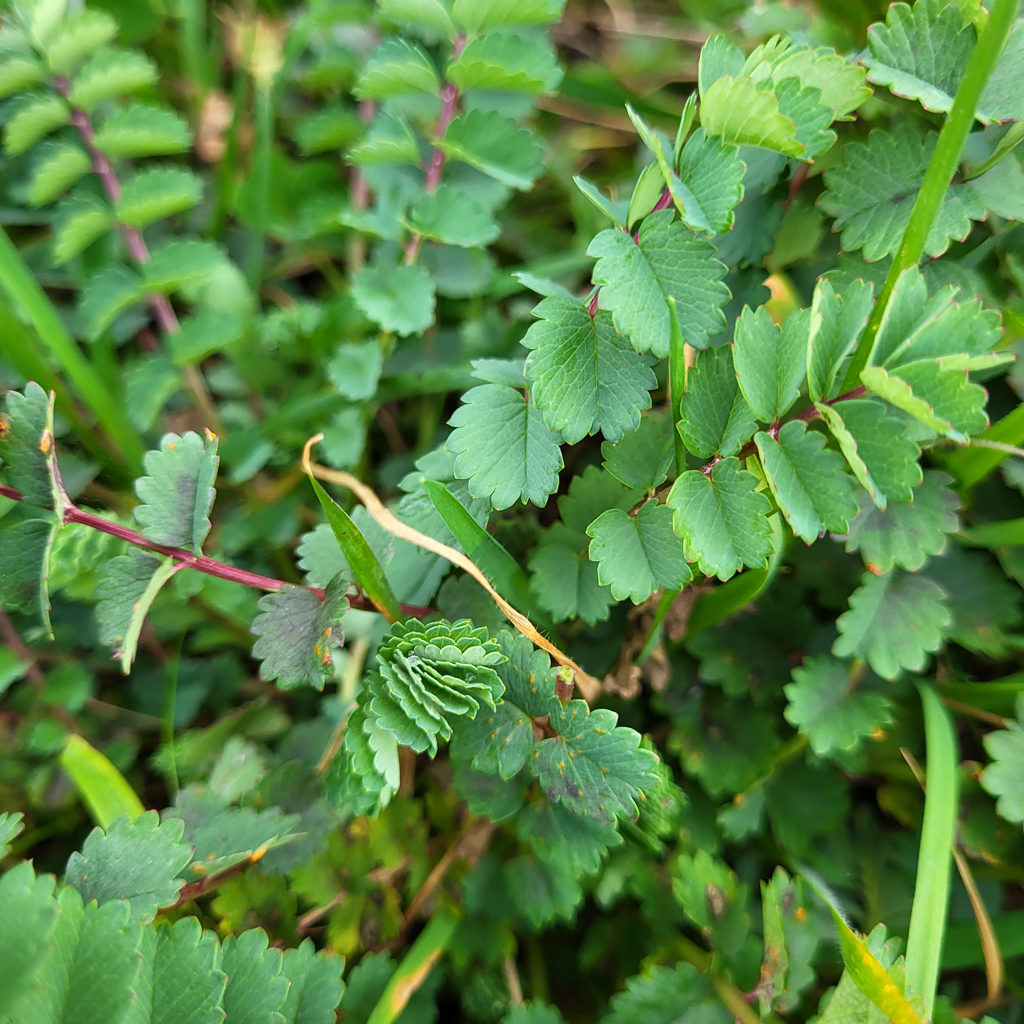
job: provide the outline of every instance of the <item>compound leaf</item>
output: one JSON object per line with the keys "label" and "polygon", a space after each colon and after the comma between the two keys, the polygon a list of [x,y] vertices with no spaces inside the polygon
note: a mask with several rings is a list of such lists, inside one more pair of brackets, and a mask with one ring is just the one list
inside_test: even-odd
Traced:
{"label": "compound leaf", "polygon": [[571,700],[566,705],[553,708],[550,713],[550,724],[558,735],[538,742],[526,764],[538,779],[552,802],[563,801],[571,811],[610,823],[618,814],[632,819],[639,813],[635,801],[642,789],[655,781],[652,775],[657,756],[639,747],[640,735],[632,729],[617,726],[618,715],[605,709],[591,711],[584,700]]}
{"label": "compound leaf", "polygon": [[681,401],[681,418],[677,427],[687,449],[699,457],[708,458],[714,455],[733,456],[754,433],[757,425],[744,396],[739,387],[730,345],[700,352],[687,376],[686,389]]}
{"label": "compound leaf", "polygon": [[435,286],[429,274],[420,265],[394,266],[376,264],[366,267],[353,276],[351,294],[357,305],[365,316],[386,331],[391,331],[403,337],[424,331],[434,322]]}
{"label": "compound leaf", "polygon": [[210,527],[209,515],[215,496],[214,484],[219,463],[216,437],[208,435],[205,439],[191,431],[182,436],[167,434],[161,440],[160,449],[148,452],[144,460],[146,475],[136,482],[135,489],[141,503],[135,510],[135,516],[145,536],[156,543],[174,547],[186,547],[199,556]]}
{"label": "compound leaf", "polygon": [[559,434],[547,427],[541,413],[516,389],[504,385],[486,384],[472,388],[463,395],[462,403],[448,422],[454,429],[447,439],[446,448],[456,454],[455,471],[458,478],[468,480],[470,492],[474,498],[487,499],[498,509],[507,508],[521,500],[542,507],[558,486],[558,474],[562,467]]}
{"label": "compound leaf", "polygon": [[805,660],[802,666],[793,670],[793,682],[784,687],[788,703],[784,713],[787,721],[808,737],[812,750],[819,756],[853,750],[867,737],[892,721],[889,700],[882,693],[857,691],[850,680],[848,668],[828,655],[820,655]]}
{"label": "compound leaf", "polygon": [[629,338],[637,352],[651,351],[655,356],[666,357],[669,351],[670,321],[668,298],[674,298],[684,340],[697,349],[706,348],[709,339],[726,329],[722,307],[731,295],[722,280],[726,268],[714,258],[714,246],[679,222],[673,222],[673,210],[654,212],[644,219],[636,243],[629,234],[615,229],[607,229],[599,233],[590,244],[587,254],[598,258],[592,278],[601,288],[598,299],[600,308],[612,311],[616,330]]}
{"label": "compound leaf", "polygon": [[807,364],[807,318],[799,313],[790,314],[781,328],[773,323],[768,312],[763,306],[753,311],[746,305],[736,322],[733,341],[733,360],[739,387],[750,409],[759,421],[771,423],[787,412],[799,395]]}
{"label": "compound leaf", "polygon": [[613,598],[618,601],[629,597],[635,605],[641,603],[659,586],[669,590],[680,590],[693,576],[683,556],[682,543],[672,530],[672,509],[652,501],[645,504],[634,517],[619,508],[606,511],[587,527],[587,533],[591,537],[590,558],[598,563],[598,582],[610,586]]}
{"label": "compound leaf", "polygon": [[515,120],[494,110],[473,109],[453,120],[443,138],[436,142],[437,147],[450,158],[466,163],[507,186],[523,191],[529,190],[543,171],[543,146],[532,132],[519,127]]}
{"label": "compound leaf", "polygon": [[[937,139],[936,133],[930,133],[923,139],[911,128],[905,126],[892,131],[872,130],[866,142],[851,142],[843,149],[843,162],[825,172],[824,179],[827,188],[818,201],[819,208],[835,218],[844,249],[863,249],[864,259],[870,262],[895,253],[905,230]],[[952,240],[967,237],[972,221],[985,217],[984,205],[968,183],[949,186],[925,244],[925,254],[934,257],[944,253]]]}
{"label": "compound leaf", "polygon": [[335,669],[331,650],[342,646],[345,637],[340,621],[350,606],[346,595],[350,582],[345,576],[339,574],[327,585],[322,602],[307,588],[286,585],[281,591],[264,595],[257,604],[262,613],[253,620],[251,630],[258,638],[252,649],[253,656],[261,661],[260,678],[275,682],[285,690],[309,684],[320,691]]}
{"label": "compound leaf", "polygon": [[188,151],[193,141],[187,122],[176,113],[165,108],[146,104],[133,104],[118,110],[107,119],[95,137],[95,147],[112,159],[171,155]]}
{"label": "compound leaf", "polygon": [[640,422],[640,411],[651,406],[650,392],[658,385],[655,376],[647,363],[614,328],[611,315],[600,310],[591,318],[585,305],[575,298],[554,295],[542,300],[533,311],[539,320],[531,325],[521,343],[531,351],[526,363],[525,374],[531,385],[531,399],[550,429],[561,432],[564,442],[573,445],[599,429],[610,442],[618,442],[625,432],[635,430]]}
{"label": "compound leaf", "polygon": [[133,820],[127,815],[119,816],[106,830],[96,827],[87,837],[81,851],[72,853],[66,866],[66,881],[79,892],[86,903],[94,899],[101,905],[112,900],[127,899],[134,919],[144,922],[152,920],[157,910],[173,904],[184,881],[179,874],[192,859],[192,847],[180,841],[183,829],[182,823],[174,818],[161,823],[156,811],[148,811]]}
{"label": "compound leaf", "polygon": [[715,464],[706,476],[702,471],[687,471],[677,479],[666,502],[675,511],[674,530],[682,537],[687,561],[698,562],[702,571],[726,581],[743,567],[764,568],[772,551],[771,528],[768,519],[771,508],[768,499],[757,491],[758,479],[742,467],[736,457],[728,457]]}
{"label": "compound leaf", "polygon": [[755,434],[755,441],[766,477],[780,509],[795,533],[809,544],[826,531],[846,533],[850,521],[858,511],[853,479],[845,472],[841,456],[825,447],[824,434],[808,430],[801,420],[792,420],[781,427],[775,440],[766,431]]}
{"label": "compound leaf", "polygon": [[850,598],[850,609],[837,619],[839,635],[832,647],[832,653],[841,658],[856,657],[865,659],[874,671],[883,678],[894,679],[905,670],[919,672],[925,667],[928,654],[939,649],[951,620],[944,591],[931,580],[892,570],[880,575],[866,573],[860,586]]}

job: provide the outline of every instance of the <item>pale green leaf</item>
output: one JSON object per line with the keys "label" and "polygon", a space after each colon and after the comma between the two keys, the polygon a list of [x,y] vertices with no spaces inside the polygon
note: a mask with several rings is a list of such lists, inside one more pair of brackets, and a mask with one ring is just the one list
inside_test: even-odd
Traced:
{"label": "pale green leaf", "polygon": [[0,65],[0,98],[4,98],[32,87],[43,83],[47,77],[46,69],[38,60],[27,54],[16,54],[9,56]]}
{"label": "pale green leaf", "polygon": [[498,31],[470,40],[460,55],[447,67],[446,78],[461,90],[477,89],[496,90],[534,94],[555,92],[562,77],[554,51],[544,36],[514,31]]}
{"label": "pale green leaf", "polygon": [[434,321],[435,287],[429,275],[421,266],[375,264],[366,267],[353,276],[352,283],[352,297],[365,316],[386,331],[392,331],[403,337],[425,331]]}
{"label": "pale green leaf", "polygon": [[436,93],[440,84],[435,67],[428,54],[415,44],[400,37],[389,37],[367,58],[353,91],[357,99],[379,101],[419,92]]}
{"label": "pale green leaf", "polygon": [[155,83],[158,76],[156,66],[144,55],[135,51],[106,50],[98,53],[72,77],[69,99],[73,106],[90,112],[102,103],[120,96],[138,91]]}
{"label": "pale green leaf", "polygon": [[343,343],[336,348],[333,356],[326,366],[326,374],[338,392],[351,401],[365,401],[375,394],[384,362],[384,356],[381,345],[374,340],[360,342]]}
{"label": "pale green leaf", "polygon": [[454,24],[472,34],[478,35],[513,26],[546,25],[556,22],[561,18],[565,0],[455,0],[451,7]]}
{"label": "pale green leaf", "polygon": [[114,226],[114,216],[110,207],[96,199],[85,196],[75,196],[67,199],[60,204],[55,212],[55,235],[53,245],[53,257],[55,265],[61,265],[76,256]]}
{"label": "pale green leaf", "polygon": [[133,104],[118,110],[107,119],[96,134],[94,142],[98,149],[112,159],[170,155],[187,151],[192,143],[191,132],[186,121],[176,113],[164,107],[142,104]]}
{"label": "pale green leaf", "polygon": [[117,219],[130,226],[141,229],[161,219],[187,211],[199,203],[202,197],[202,182],[200,178],[185,169],[169,168],[154,168],[138,173],[124,187],[121,199],[116,206]]}
{"label": "pale green leaf", "polygon": [[4,152],[9,156],[16,156],[25,152],[50,133],[68,124],[71,112],[66,101],[60,96],[50,94],[34,96],[19,104],[7,121],[4,130]]}
{"label": "pale green leaf", "polygon": [[437,147],[451,159],[465,162],[505,185],[524,191],[529,190],[543,171],[543,146],[534,134],[520,127],[513,119],[493,110],[473,109],[453,120],[442,139],[436,142]]}
{"label": "pale green leaf", "polygon": [[34,207],[44,206],[58,198],[92,168],[88,153],[77,143],[51,140],[40,147],[35,156],[32,178],[28,193],[29,204]]}
{"label": "pale green leaf", "polygon": [[749,77],[726,75],[717,79],[704,93],[701,108],[701,123],[709,135],[719,136],[727,143],[756,146],[794,157],[803,157],[807,151],[805,145],[797,140],[797,127],[794,121],[780,112],[778,99],[773,91],[762,89]]}
{"label": "pale green leaf", "polygon": [[220,250],[213,243],[187,239],[176,239],[154,248],[150,259],[142,268],[144,285],[147,289],[167,293],[208,283],[225,258]]}
{"label": "pale green leaf", "polygon": [[68,76],[86,58],[91,56],[116,37],[118,24],[110,14],[102,10],[83,10],[62,22],[50,39],[46,48],[46,59],[51,71],[57,75]]}
{"label": "pale green leaf", "polygon": [[449,185],[441,184],[434,193],[424,193],[410,208],[407,219],[408,228],[424,237],[450,245],[465,247],[480,247],[491,243],[499,237],[501,229],[489,212],[468,194]]}
{"label": "pale green leaf", "polygon": [[989,732],[984,738],[985,750],[991,760],[981,774],[980,781],[983,789],[997,799],[996,811],[1005,820],[1012,823],[1024,823],[1024,705],[1018,695],[1017,704],[1017,720],[1007,720],[1005,729]]}

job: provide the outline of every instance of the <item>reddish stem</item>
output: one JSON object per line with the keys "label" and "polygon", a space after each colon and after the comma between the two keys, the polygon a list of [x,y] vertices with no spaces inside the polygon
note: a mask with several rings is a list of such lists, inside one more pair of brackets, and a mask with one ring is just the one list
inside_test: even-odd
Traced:
{"label": "reddish stem", "polygon": [[[451,83],[446,83],[440,90],[440,97],[442,101],[442,108],[435,130],[435,137],[439,140],[443,139],[455,115],[459,96],[459,89]],[[425,189],[428,194],[434,193],[439,186],[446,159],[444,152],[439,147],[434,147],[429,165],[426,170]],[[413,264],[417,261],[423,238],[418,232],[411,236],[405,248],[405,264]],[[454,42],[454,59],[458,59],[467,42],[465,35],[460,35]]]}
{"label": "reddish stem", "polygon": [[[268,591],[279,591],[290,584],[284,581],[266,576],[223,563],[204,555],[197,556],[185,549],[167,546],[151,541],[139,532],[69,504],[64,513],[64,523],[78,523],[119,538],[144,549],[173,558],[184,568],[190,568],[215,577]],[[378,610],[369,598],[359,593],[348,596],[351,607],[362,610],[374,611]],[[423,618],[433,610],[427,607],[402,604],[401,608],[404,615],[413,618]],[[18,501],[24,501],[23,495],[16,489],[0,484],[0,495]],[[321,588],[305,587],[322,600],[325,593]]]}

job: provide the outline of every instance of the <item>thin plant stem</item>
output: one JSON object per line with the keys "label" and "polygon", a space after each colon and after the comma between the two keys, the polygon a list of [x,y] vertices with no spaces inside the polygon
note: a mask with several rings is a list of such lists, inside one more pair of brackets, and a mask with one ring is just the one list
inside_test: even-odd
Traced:
{"label": "thin plant stem", "polygon": [[123,403],[111,393],[102,377],[93,364],[85,357],[55,308],[25,263],[23,258],[5,231],[0,228],[0,286],[35,331],[45,346],[50,349],[75,389],[123,454],[132,470],[140,472],[145,446],[125,412]]}
{"label": "thin plant stem", "polygon": [[[293,585],[281,580],[266,576],[223,563],[204,555],[198,556],[184,549],[167,546],[151,541],[139,532],[68,503],[63,510],[63,524],[78,523],[119,538],[139,547],[170,557],[181,563],[181,567],[193,569],[208,575],[267,591],[280,591],[283,587]],[[362,610],[377,611],[376,605],[362,594],[353,594],[348,596],[351,607]],[[404,615],[413,618],[422,618],[432,613],[432,608],[402,604],[401,608]],[[24,497],[18,490],[5,485],[0,485],[0,495],[16,501],[23,501]],[[304,587],[323,600],[324,590],[313,587]]]}
{"label": "thin plant stem", "polygon": [[246,256],[246,277],[253,292],[258,293],[263,273],[266,239],[269,217],[271,166],[274,124],[274,94],[272,85],[255,82],[254,109],[254,140],[250,176],[253,198],[252,232]]}
{"label": "thin plant stem", "polygon": [[[110,202],[116,206],[122,198],[122,188],[109,160],[95,145],[95,133],[88,112],[74,107],[71,113],[71,123],[78,131],[90,156],[93,171],[97,175]],[[217,433],[223,433],[223,428],[214,403],[200,372],[195,366],[187,365],[182,370],[183,379],[194,397],[207,427]],[[148,300],[154,316],[164,336],[169,337],[180,331],[180,324],[168,297],[156,292],[149,294]],[[120,227],[131,258],[140,266],[149,262],[151,256],[141,232],[137,228],[121,223]],[[66,78],[58,77],[55,81],[56,88],[66,99],[70,95],[70,86]]]}
{"label": "thin plant stem", "polygon": [[920,262],[934,223],[959,164],[964,145],[974,121],[976,110],[988,80],[1004,47],[1012,27],[1018,6],[1017,0],[994,0],[986,26],[979,36],[956,93],[952,107],[941,130],[902,239],[866,327],[855,351],[843,385],[844,391],[856,387],[869,360],[876,336],[886,313],[897,282],[904,271]]}

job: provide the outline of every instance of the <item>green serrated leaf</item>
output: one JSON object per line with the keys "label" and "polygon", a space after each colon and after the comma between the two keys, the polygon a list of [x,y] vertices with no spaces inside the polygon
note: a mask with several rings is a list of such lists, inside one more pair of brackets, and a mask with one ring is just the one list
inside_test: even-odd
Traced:
{"label": "green serrated leaf", "polygon": [[424,237],[450,245],[465,247],[476,247],[488,245],[499,237],[501,229],[489,212],[468,194],[449,185],[441,184],[434,193],[424,193],[411,207],[407,218],[408,228]]}
{"label": "green serrated leaf", "polygon": [[848,119],[859,106],[871,96],[871,89],[865,85],[865,70],[844,58],[828,47],[811,48],[794,45],[785,50],[772,64],[771,75],[773,82],[780,83],[792,76],[798,77],[804,87],[817,88],[821,93],[821,102],[832,108],[834,119]]}
{"label": "green serrated leaf", "polygon": [[50,398],[38,383],[29,381],[21,393],[12,389],[6,393],[5,412],[0,417],[0,463],[5,464],[5,482],[21,493],[25,502],[43,508],[53,507],[54,501],[48,458],[49,445],[43,436],[50,427]]}
{"label": "green serrated leaf", "polygon": [[2,812],[0,816],[0,860],[10,853],[12,843],[21,833],[24,827],[23,820],[24,816],[22,812]]}
{"label": "green serrated leaf", "polygon": [[599,870],[607,850],[621,845],[622,839],[614,826],[590,817],[582,817],[574,813],[563,804],[541,801],[528,804],[516,821],[516,833],[542,860],[559,863],[575,874],[591,874]]}
{"label": "green serrated leaf", "polygon": [[141,279],[135,271],[119,264],[113,264],[92,277],[83,289],[79,301],[79,314],[83,332],[89,340],[95,341],[112,325],[119,315],[144,298],[144,292]]}
{"label": "green serrated leaf", "polygon": [[146,56],[135,51],[106,50],[97,54],[84,65],[72,79],[68,98],[73,106],[90,112],[102,103],[120,96],[138,91],[155,83],[158,76],[157,68]]}
{"label": "green serrated leaf", "polygon": [[645,503],[634,517],[619,508],[604,513],[588,526],[587,533],[592,539],[589,551],[591,560],[598,562],[598,583],[610,586],[613,598],[618,601],[629,597],[635,605],[641,603],[659,586],[669,590],[680,590],[690,579],[692,574],[683,555],[682,541],[672,531],[672,510],[666,506],[653,501]]}
{"label": "green serrated leaf", "polygon": [[604,470],[627,487],[643,491],[652,491],[665,480],[674,460],[674,449],[671,432],[672,424],[667,416],[653,414],[641,417],[639,425],[635,430],[623,434],[622,441],[616,444],[606,440],[601,447]]}
{"label": "green serrated leaf", "polygon": [[501,1024],[564,1024],[564,1018],[556,1007],[540,1003],[531,1002],[520,1006],[513,1007],[511,1011],[502,1019]]}
{"label": "green serrated leaf", "polygon": [[726,580],[744,567],[764,568],[773,549],[768,515],[771,509],[768,499],[757,491],[757,478],[743,468],[734,456],[719,461],[707,475],[699,471],[687,471],[677,479],[666,502],[675,511],[674,530],[683,540],[687,562],[698,562],[702,571]]}
{"label": "green serrated leaf", "polygon": [[889,701],[883,694],[855,689],[849,677],[849,669],[826,654],[808,659],[792,672],[794,682],[784,687],[788,704],[785,711],[785,719],[801,732],[808,736],[811,747],[818,756],[856,749],[865,738],[892,721]]}
{"label": "green serrated leaf", "polygon": [[187,239],[180,239],[165,243],[153,249],[150,260],[142,267],[144,287],[149,290],[167,293],[201,285],[210,281],[217,269],[225,261],[225,256],[213,243]]}
{"label": "green serrated leaf", "polygon": [[181,842],[182,823],[172,819],[161,824],[156,811],[149,811],[133,819],[125,815],[115,819],[106,830],[97,827],[87,837],[81,851],[72,853],[65,871],[67,884],[76,888],[86,903],[94,899],[101,905],[112,900],[127,899],[133,919],[144,922],[151,921],[158,909],[173,904],[184,881],[178,875],[192,859],[192,847]]}
{"label": "green serrated leaf", "polygon": [[882,367],[866,367],[860,377],[870,391],[913,416],[935,432],[963,442],[970,436],[984,430],[989,423],[985,408],[987,396],[983,387],[971,382],[965,368],[945,365],[942,359],[925,359],[902,365],[891,373]]}
{"label": "green serrated leaf", "polygon": [[884,511],[889,500],[902,503],[911,500],[913,490],[921,481],[921,470],[917,460],[920,452],[916,444],[908,437],[905,424],[887,414],[884,404],[867,399],[851,399],[831,406],[820,404],[816,407],[837,441],[852,471],[878,508]]}
{"label": "green serrated leaf", "polygon": [[[937,138],[934,132],[922,139],[911,127],[904,126],[892,131],[874,130],[865,142],[851,142],[843,149],[843,162],[825,172],[824,179],[827,188],[818,201],[819,208],[836,219],[836,229],[841,230],[843,249],[863,249],[864,258],[870,262],[895,253],[905,230]],[[968,184],[952,184],[947,191],[925,244],[925,254],[934,257],[944,253],[952,240],[965,238],[971,228],[971,221],[984,219],[985,206]]]}
{"label": "green serrated leaf", "polygon": [[143,929],[139,972],[133,984],[134,1001],[124,1024],[219,1024],[225,1019],[222,1005],[227,975],[220,969],[221,951],[215,932],[203,929],[196,917],[182,917],[170,927]]}
{"label": "green serrated leaf", "polygon": [[558,920],[572,922],[584,896],[579,878],[560,862],[543,860],[531,855],[523,855],[506,863],[505,870],[513,911],[533,929],[537,930]]}
{"label": "green serrated leaf", "polygon": [[361,100],[381,101],[419,92],[435,94],[440,84],[436,69],[428,54],[417,45],[400,37],[389,37],[368,57],[353,91],[355,96]]}
{"label": "green serrated leaf", "polygon": [[627,234],[612,228],[598,233],[588,249],[588,255],[598,257],[593,276],[594,283],[600,285],[599,308],[612,310],[616,330],[628,337],[638,352],[650,351],[660,357],[668,356],[670,319],[667,298],[672,297],[676,302],[684,340],[695,348],[704,349],[710,338],[726,329],[721,308],[730,296],[722,280],[726,268],[715,259],[712,244],[696,235],[681,223],[673,223],[673,211],[665,210],[649,215],[641,225],[637,243]]}
{"label": "green serrated leaf", "polygon": [[344,957],[317,952],[311,940],[307,938],[298,947],[284,950],[282,972],[290,983],[286,999],[281,1011],[287,1024],[335,1024],[335,1010],[340,1002],[345,986],[341,976],[344,965]]}
{"label": "green serrated leaf", "polygon": [[506,780],[496,774],[478,772],[465,764],[456,764],[454,768],[452,780],[453,789],[466,803],[468,809],[472,814],[481,815],[496,823],[507,821],[515,815],[523,804],[525,791],[522,785],[514,780]]}
{"label": "green serrated leaf", "polygon": [[909,502],[890,502],[884,511],[877,510],[865,496],[858,495],[861,507],[857,516],[851,523],[846,542],[847,551],[860,551],[866,565],[875,573],[887,572],[895,566],[911,571],[918,571],[931,556],[940,554],[945,548],[948,534],[956,533],[959,525],[957,513],[959,501],[948,485],[952,483],[952,478],[941,472],[930,470],[923,474],[923,482],[913,491],[913,500]]}
{"label": "green serrated leaf", "polygon": [[743,178],[745,170],[738,148],[714,136],[705,135],[705,128],[698,128],[685,143],[676,163],[679,177],[698,205],[702,218],[715,235],[729,231],[734,221],[734,209],[743,197]]}
{"label": "green serrated leaf", "polygon": [[56,265],[62,265],[81,252],[114,226],[113,212],[110,207],[91,197],[75,196],[67,199],[60,204],[55,212],[55,234],[53,246],[53,258]]}
{"label": "green serrated leaf", "polygon": [[533,311],[539,320],[531,325],[521,343],[530,350],[525,372],[530,384],[533,404],[544,414],[545,423],[553,430],[560,431],[565,443],[573,444],[600,430],[613,444],[639,425],[641,410],[649,408],[651,403],[649,392],[657,386],[656,378],[646,362],[613,327],[611,315],[600,311],[592,318],[585,305],[577,299],[554,295],[542,300]]}
{"label": "green serrated leaf", "polygon": [[451,18],[451,6],[448,0],[379,0],[380,11],[389,19],[397,23],[428,29],[432,36],[437,37],[454,39],[457,33]]}
{"label": "green serrated leaf", "polygon": [[331,650],[343,646],[344,634],[340,621],[350,605],[346,596],[349,580],[340,574],[328,584],[322,601],[306,588],[288,585],[279,592],[267,594],[258,603],[261,612],[252,623],[251,630],[258,638],[252,649],[253,656],[261,661],[260,678],[275,682],[281,689],[292,689],[307,684],[320,691],[335,668]]}
{"label": "green serrated leaf", "polygon": [[384,362],[384,354],[378,342],[371,340],[363,342],[343,343],[338,346],[326,367],[327,376],[338,392],[351,401],[365,401],[375,394]]}
{"label": "green serrated leaf", "polygon": [[602,1024],[632,1024],[641,1020],[648,1024],[696,1024],[697,1020],[705,1024],[730,1024],[731,1014],[713,993],[710,979],[688,963],[682,962],[675,967],[655,966],[645,973],[628,979],[625,989],[612,997],[610,1014],[602,1018]]}
{"label": "green serrated leaf", "polygon": [[6,123],[4,131],[4,152],[9,156],[16,156],[25,152],[50,133],[68,124],[70,119],[70,109],[67,103],[62,97],[53,94],[36,96],[20,104]]}
{"label": "green serrated leaf", "polygon": [[171,155],[187,151],[192,143],[191,131],[186,121],[176,113],[166,108],[144,104],[133,104],[118,110],[107,119],[96,134],[94,143],[101,152],[113,159]]}
{"label": "green serrated leaf", "polygon": [[0,64],[0,98],[4,98],[43,83],[47,77],[46,69],[38,60],[28,55],[16,54],[9,57]]}
{"label": "green serrated leaf", "polygon": [[47,582],[47,567],[54,536],[60,528],[60,520],[55,516],[40,518],[28,513],[20,515],[9,513],[1,522],[0,537],[0,595],[6,608],[18,609],[43,625],[47,633],[50,633],[49,610],[50,606]]}
{"label": "green serrated leaf", "polygon": [[779,113],[794,123],[796,127],[795,135],[796,141],[805,148],[804,160],[819,156],[829,149],[836,139],[836,134],[828,128],[835,116],[832,107],[822,102],[821,90],[814,88],[804,88],[799,78],[794,76],[772,84],[779,106]]}
{"label": "green serrated leaf", "polygon": [[557,735],[537,744],[527,762],[529,769],[538,779],[552,802],[563,802],[571,811],[610,823],[619,815],[634,819],[638,813],[635,801],[642,789],[654,780],[651,774],[656,763],[655,755],[639,747],[640,736],[633,729],[617,726],[618,716],[606,709],[590,710],[584,700],[571,700],[563,707],[554,707],[550,713],[550,722]]}
{"label": "green serrated leaf", "polygon": [[928,654],[938,650],[951,620],[944,591],[930,580],[892,570],[880,575],[866,573],[861,585],[850,598],[850,609],[837,619],[839,635],[832,648],[832,653],[841,658],[862,657],[879,676],[894,679],[904,671],[920,672],[925,666]]}
{"label": "green serrated leaf", "polygon": [[607,619],[613,602],[610,589],[599,584],[597,566],[580,547],[578,537],[571,541],[566,539],[567,531],[554,530],[551,536],[533,550],[528,558],[531,571],[530,586],[538,606],[550,614],[556,622],[578,617],[590,624]]}
{"label": "green serrated leaf", "polygon": [[474,109],[454,119],[449,126],[443,138],[436,142],[437,147],[451,159],[463,161],[505,185],[523,191],[529,190],[543,171],[543,146],[532,132],[521,128],[513,119],[493,110]]}
{"label": "green serrated leaf", "polygon": [[561,17],[565,0],[454,0],[451,10],[455,25],[475,35],[480,35],[500,29],[516,26],[547,25],[558,21]]}
{"label": "green serrated leaf", "polygon": [[132,227],[141,229],[159,220],[188,210],[200,202],[202,195],[202,180],[187,170],[167,167],[150,169],[139,173],[124,187],[121,199],[115,207],[118,220]]}
{"label": "green serrated leaf", "polygon": [[371,166],[379,164],[400,163],[416,164],[419,160],[419,150],[415,135],[405,120],[384,110],[379,110],[365,138],[348,152],[348,158],[351,163],[361,166]]}
{"label": "green serrated leaf", "polygon": [[141,503],[135,510],[135,516],[147,538],[163,545],[188,548],[198,555],[210,528],[209,514],[215,497],[214,484],[219,463],[217,454],[218,440],[213,434],[204,439],[191,431],[182,436],[167,434],[161,440],[160,450],[148,452],[144,460],[146,475],[136,482],[135,489]]}
{"label": "green serrated leaf", "polygon": [[498,90],[531,94],[543,93],[548,94],[556,90],[562,76],[555,53],[544,36],[514,31],[498,31],[470,40],[460,55],[447,67],[446,78],[461,90],[478,89]]}
{"label": "green serrated leaf", "polygon": [[807,340],[808,383],[812,401],[824,401],[835,397],[841,384],[840,370],[856,343],[867,322],[873,303],[873,292],[871,284],[860,279],[849,285],[842,296],[837,296],[830,282],[820,278],[815,288],[812,302]]}
{"label": "green serrated leaf", "polygon": [[738,385],[737,374],[733,365],[733,351],[729,345],[700,352],[686,379],[686,391],[682,396],[680,408],[681,418],[677,428],[687,449],[698,457],[708,458],[714,455],[733,456],[754,433],[758,426]]}
{"label": "green serrated leaf", "polygon": [[853,479],[844,472],[843,461],[838,454],[826,448],[824,435],[807,429],[801,420],[793,420],[783,425],[776,438],[765,432],[756,433],[755,440],[766,478],[780,509],[796,535],[810,544],[826,531],[846,533],[850,520],[858,513]]}
{"label": "green serrated leaf", "polygon": [[49,938],[57,922],[58,906],[54,896],[54,878],[50,875],[35,876],[31,861],[23,861],[0,877],[0,960],[5,966],[6,980],[0,991],[0,1013],[9,1018],[25,994],[31,990],[35,970],[43,959]]}
{"label": "green serrated leaf", "polygon": [[426,331],[434,321],[435,286],[428,273],[420,266],[390,266],[379,264],[366,267],[353,276],[351,294],[357,305],[366,317],[386,331],[392,331],[403,337]]}
{"label": "green serrated leaf", "polygon": [[746,305],[736,322],[733,341],[733,359],[739,387],[750,409],[759,421],[773,423],[789,410],[798,396],[806,370],[807,317],[798,312],[789,315],[781,329],[773,323],[766,309],[761,306],[754,312]]}
{"label": "green serrated leaf", "polygon": [[455,454],[455,472],[459,478],[468,480],[470,492],[475,498],[489,499],[496,509],[507,508],[519,501],[529,501],[541,508],[558,486],[558,473],[562,466],[559,434],[547,428],[539,411],[516,389],[502,385],[486,384],[471,389],[463,395],[462,403],[448,422],[455,428],[447,439],[446,448]]}
{"label": "green serrated leaf", "polygon": [[223,940],[221,952],[221,966],[227,976],[223,1005],[227,1020],[241,1024],[284,1024],[285,1019],[281,1011],[287,997],[289,980],[282,972],[282,950],[269,946],[268,936],[262,929],[254,928]]}
{"label": "green serrated leaf", "polygon": [[28,193],[29,204],[34,207],[44,206],[58,198],[92,168],[89,154],[76,143],[51,140],[39,147],[34,164],[34,170]]}
{"label": "green serrated leaf", "polygon": [[703,94],[701,106],[701,124],[710,136],[719,136],[727,143],[755,146],[776,151],[787,156],[804,157],[807,148],[797,138],[797,127],[794,121],[780,112],[778,99],[773,91],[762,89],[749,77],[724,75],[713,82]]}
{"label": "green serrated leaf", "polygon": [[117,22],[107,12],[100,10],[84,10],[64,21],[57,29],[46,47],[46,58],[50,69],[55,75],[69,76],[84,59],[92,55],[116,37],[118,29]]}
{"label": "green serrated leaf", "polygon": [[176,365],[197,364],[210,355],[223,349],[239,339],[245,330],[246,324],[244,319],[231,312],[223,312],[213,309],[202,309],[194,316],[183,320],[179,331],[170,337],[171,356]]}
{"label": "green serrated leaf", "polygon": [[1012,823],[1024,823],[1024,703],[1017,696],[1017,720],[1008,720],[1005,729],[989,732],[984,738],[984,747],[991,761],[982,772],[980,778],[981,785],[988,793],[997,799],[996,810],[1003,819]]}

